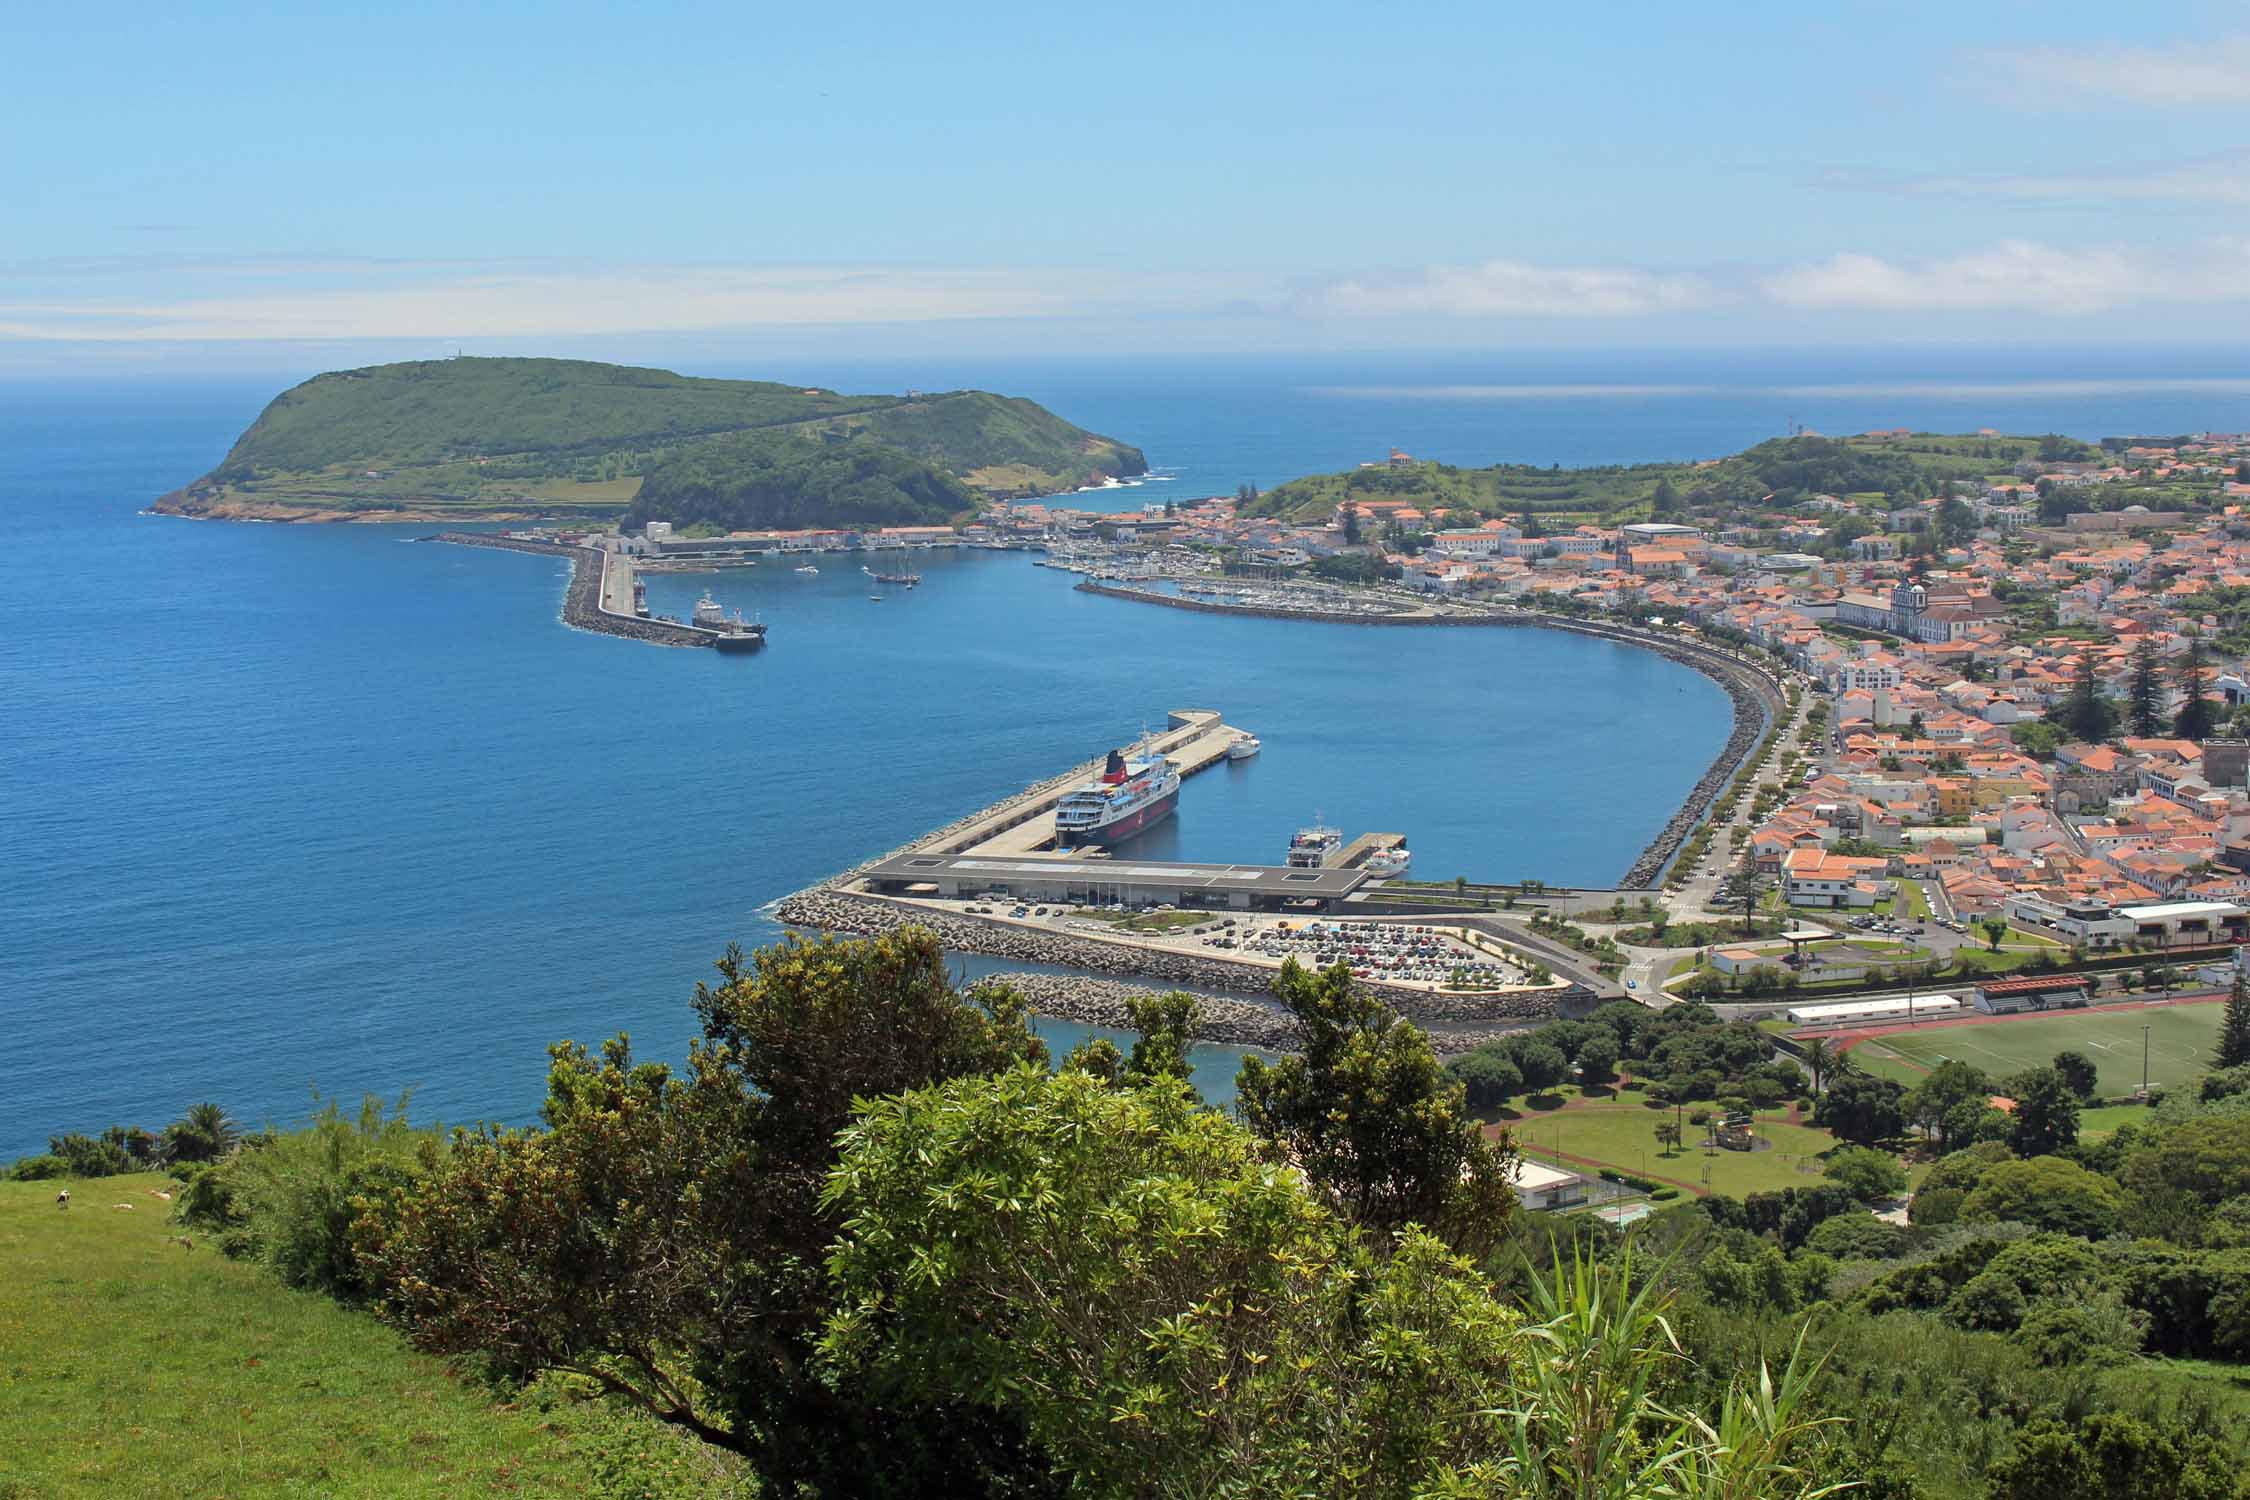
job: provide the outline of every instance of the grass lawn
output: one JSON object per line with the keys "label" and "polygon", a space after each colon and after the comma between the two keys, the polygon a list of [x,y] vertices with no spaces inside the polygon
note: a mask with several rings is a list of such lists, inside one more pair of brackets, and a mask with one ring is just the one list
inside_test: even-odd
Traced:
{"label": "grass lawn", "polygon": [[2047,1064],[2058,1051],[2077,1050],[2097,1064],[2097,1090],[2102,1097],[2128,1096],[2142,1082],[2142,1026],[2148,1026],[2148,1076],[2152,1085],[2177,1086],[2208,1070],[2224,1003],[2212,1001],[2099,1012],[2063,1012],[2010,1017],[1976,1025],[1940,1026],[1872,1038],[1851,1046],[1849,1055],[1870,1073],[1912,1083],[1945,1058],[1958,1058],[2000,1076]]}
{"label": "grass lawn", "polygon": [[1902,908],[1904,915],[1913,920],[1924,920],[1933,915],[1926,898],[1916,882],[1905,879],[1897,879],[1894,883],[1897,892],[1896,903]]}
{"label": "grass lawn", "polygon": [[0,1182],[0,1496],[210,1496],[431,1497],[589,1494],[592,1408],[544,1414],[500,1406],[483,1390],[455,1381],[440,1362],[412,1354],[390,1329],[320,1297],[288,1290],[260,1268],[229,1261],[200,1240],[191,1250],[176,1243],[156,1174],[72,1183],[72,1208],[55,1209],[56,1184]]}
{"label": "grass lawn", "polygon": [[1704,1128],[1685,1124],[1687,1142],[1677,1154],[1664,1155],[1654,1134],[1657,1123],[1675,1118],[1672,1110],[1648,1108],[1638,1094],[1620,1093],[1609,1099],[1596,1097],[1568,1109],[1529,1112],[1508,1126],[1526,1156],[1591,1173],[1587,1161],[1698,1191],[1708,1190],[1737,1197],[1758,1191],[1805,1185],[1819,1181],[1819,1155],[1839,1144],[1827,1131],[1783,1122],[1784,1110],[1758,1113],[1755,1133],[1773,1141],[1772,1149],[1749,1152],[1705,1150],[1695,1144]]}

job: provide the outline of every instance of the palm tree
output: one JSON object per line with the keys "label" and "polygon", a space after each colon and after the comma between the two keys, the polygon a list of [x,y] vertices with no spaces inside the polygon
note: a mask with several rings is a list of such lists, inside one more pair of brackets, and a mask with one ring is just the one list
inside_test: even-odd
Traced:
{"label": "palm tree", "polygon": [[1812,1073],[1813,1093],[1817,1095],[1821,1090],[1825,1078],[1834,1068],[1838,1055],[1830,1042],[1823,1038],[1816,1038],[1807,1043],[1803,1056],[1804,1061]]}
{"label": "palm tree", "polygon": [[1978,922],[1979,928],[1987,938],[1991,953],[1998,953],[2001,942],[2008,932],[2008,924],[2004,919],[1989,917]]}
{"label": "palm tree", "polygon": [[197,1162],[213,1160],[226,1154],[239,1141],[240,1133],[238,1127],[219,1105],[208,1101],[193,1106],[165,1132],[166,1151],[172,1161]]}

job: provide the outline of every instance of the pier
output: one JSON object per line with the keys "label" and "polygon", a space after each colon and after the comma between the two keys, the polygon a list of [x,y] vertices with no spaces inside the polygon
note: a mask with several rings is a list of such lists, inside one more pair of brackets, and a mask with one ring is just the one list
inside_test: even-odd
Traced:
{"label": "pier", "polygon": [[1378,852],[1399,848],[1407,842],[1403,834],[1384,832],[1370,832],[1361,835],[1331,853],[1323,862],[1324,868],[1339,869],[1356,869],[1363,865],[1369,857]]}
{"label": "pier", "polygon": [[488,533],[443,532],[430,539],[451,544],[571,559],[573,570],[562,608],[563,621],[573,628],[661,645],[685,647],[715,647],[720,632],[688,624],[638,618],[633,612],[633,565],[611,550]]}
{"label": "pier", "polygon": [[[1094,759],[1010,798],[901,851],[918,854],[995,856],[1025,854],[1051,849],[1055,842],[1055,807],[1061,798],[1101,772],[1102,760]],[[1229,746],[1240,731],[1224,723],[1217,710],[1181,709],[1168,714],[1168,730],[1136,747],[1137,752],[1164,756],[1175,763],[1183,780],[1223,760]]]}

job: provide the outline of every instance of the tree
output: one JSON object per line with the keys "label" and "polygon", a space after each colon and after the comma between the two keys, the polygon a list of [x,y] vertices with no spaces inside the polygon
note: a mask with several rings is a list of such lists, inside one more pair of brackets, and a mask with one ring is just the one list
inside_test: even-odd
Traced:
{"label": "tree", "polygon": [[2201,641],[2193,638],[2176,672],[2174,685],[2183,700],[2173,722],[2173,734],[2180,739],[2200,741],[2211,737],[2214,709],[2206,695],[2210,677]]}
{"label": "tree", "polygon": [[1652,515],[1662,516],[1674,513],[1679,507],[1679,495],[1668,474],[1660,478],[1651,497]]}
{"label": "tree", "polygon": [[2079,1125],[2079,1097],[2061,1071],[2053,1067],[2028,1071],[2011,1080],[2008,1087],[2015,1105],[2009,1136],[2010,1147],[2023,1157],[2045,1156],[2065,1150],[2076,1142]]}
{"label": "tree", "polygon": [[1813,1093],[1817,1095],[1820,1091],[1825,1078],[1839,1056],[1832,1043],[1823,1038],[1814,1038],[1804,1046],[1803,1060],[1811,1073]]}
{"label": "tree", "polygon": [[2250,1063],[2250,982],[2239,970],[2232,982],[2224,1010],[2213,1065],[2221,1069],[2239,1067]]}
{"label": "tree", "polygon": [[2145,633],[2136,642],[2131,655],[2131,676],[2126,711],[2128,730],[2135,737],[2154,737],[2161,732],[2162,727],[2157,655],[2153,638]]}
{"label": "tree", "polygon": [[1426,1036],[1356,984],[1348,966],[1341,963],[1315,973],[1290,960],[1274,982],[1274,994],[1298,1021],[1303,1053],[1270,1064],[1254,1054],[1245,1059],[1237,1078],[1237,1109],[1244,1123],[1269,1142],[1276,1155],[1305,1173],[1315,1192],[1350,1220],[1386,1240],[1412,1222],[1429,1228],[1466,1253],[1478,1253],[1504,1231],[1517,1199],[1506,1178],[1507,1158],[1465,1113],[1461,1088],[1446,1077]]}
{"label": "tree", "polygon": [[1857,1144],[1870,1145],[1899,1136],[1904,1130],[1903,1089],[1893,1081],[1858,1075],[1837,1077],[1820,1097],[1814,1112],[1814,1122],[1833,1131],[1839,1138]]}
{"label": "tree", "polygon": [[1562,1082],[1567,1075],[1568,1063],[1561,1051],[1550,1043],[1536,1040],[1525,1040],[1514,1045],[1510,1050],[1521,1076],[1524,1089],[1530,1093],[1544,1093]]}
{"label": "tree", "polygon": [[380,1291],[382,1310],[425,1351],[478,1357],[516,1377],[569,1371],[713,1444],[746,1454],[776,1492],[889,1495],[1010,1489],[1031,1469],[1016,1426],[966,1401],[932,1403],[823,1378],[815,1346],[835,1305],[822,1265],[842,1222],[821,1200],[824,1182],[858,1101],[1045,1060],[1020,995],[1000,985],[956,992],[936,937],[911,928],[870,942],[786,941],[747,960],[731,947],[718,966],[722,983],[696,992],[702,1032],[682,1071],[636,1061],[622,1036],[595,1055],[567,1042],[553,1048],[544,1130],[487,1129],[460,1137],[420,1186],[362,1216],[354,1240]]}
{"label": "tree", "polygon": [[2096,1066],[2080,1052],[2066,1050],[2055,1055],[2052,1064],[2055,1071],[2062,1076],[2073,1094],[2082,1102],[2091,1101],[2095,1095],[2098,1077]]}
{"label": "tree", "polygon": [[1362,543],[1363,537],[1358,506],[1348,505],[1343,508],[1343,540],[1347,545],[1356,546]]}
{"label": "tree", "polygon": [[1586,1038],[1579,1048],[1574,1061],[1582,1087],[1594,1088],[1606,1085],[1615,1078],[1620,1049],[1614,1039],[1606,1032]]}
{"label": "tree", "polygon": [[217,1159],[233,1149],[240,1136],[239,1128],[220,1106],[214,1103],[204,1102],[192,1106],[164,1132],[164,1154],[168,1160],[177,1163],[199,1163]]}
{"label": "tree", "polygon": [[1931,1070],[1907,1095],[1903,1104],[1909,1120],[1931,1136],[1941,1153],[1957,1150],[1968,1143],[1988,1107],[1992,1089],[1991,1080],[1979,1069],[1957,1059],[1948,1059]]}
{"label": "tree", "polygon": [[1664,1154],[1676,1154],[1681,1144],[1683,1131],[1677,1120],[1668,1119],[1659,1121],[1654,1128],[1657,1139]]}
{"label": "tree", "polygon": [[1126,1004],[1129,1025],[1139,1034],[1125,1063],[1125,1076],[1135,1082],[1169,1077],[1186,1083],[1191,1073],[1189,1055],[1192,1045],[1191,1032],[1198,1002],[1192,994],[1177,990],[1164,993],[1144,993],[1128,996]]}
{"label": "tree", "polygon": [[2097,743],[2109,738],[2113,729],[2115,716],[2113,703],[2101,693],[2096,679],[2094,658],[2091,651],[2082,651],[2076,656],[2073,689],[2059,710],[2059,722],[2078,741]]}
{"label": "tree", "polygon": [[1503,1050],[1493,1047],[1481,1047],[1449,1064],[1449,1071],[1464,1088],[1466,1104],[1473,1110],[1483,1111],[1496,1109],[1524,1088],[1522,1076],[1511,1057]]}
{"label": "tree", "polygon": [[1936,516],[1934,530],[1937,542],[1947,548],[1964,546],[1975,537],[1978,527],[1974,511],[1958,497],[1949,497],[1940,506]]}
{"label": "tree", "polygon": [[1969,1222],[2012,1222],[2089,1239],[2104,1239],[2120,1226],[2126,1206],[2125,1196],[2115,1183],[2062,1156],[2047,1156],[2029,1160],[2005,1160],[1986,1167],[1960,1205],[1960,1219]]}
{"label": "tree", "polygon": [[2001,943],[2008,933],[2008,924],[2005,919],[1996,917],[1987,917],[1979,920],[1977,926],[1986,938],[1990,951],[1997,954]]}
{"label": "tree", "polygon": [[1895,1157],[1886,1152],[1863,1147],[1852,1147],[1833,1153],[1823,1165],[1822,1177],[1842,1187],[1861,1203],[1872,1203],[1905,1193],[1908,1176]]}
{"label": "tree", "polygon": [[2176,1420],[2159,1426],[2123,1413],[2095,1413],[2076,1427],[2046,1416],[2027,1424],[2009,1452],[1986,1470],[1986,1500],[2053,1500],[2066,1496],[2101,1496],[2105,1500],[2235,1500],[2238,1460],[2220,1440]]}

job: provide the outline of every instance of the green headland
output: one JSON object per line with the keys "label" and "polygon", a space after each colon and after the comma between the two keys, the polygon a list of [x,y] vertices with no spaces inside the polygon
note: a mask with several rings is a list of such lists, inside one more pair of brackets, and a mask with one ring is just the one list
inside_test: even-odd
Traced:
{"label": "green headland", "polygon": [[1031,401],[979,391],[858,395],[770,382],[705,378],[596,362],[530,358],[460,358],[378,366],[320,375],[277,396],[214,470],[155,502],[159,512],[269,520],[611,518],[651,513],[690,524],[773,526],[937,523],[974,508],[981,498],[1049,493],[1147,470],[1140,450],[1070,424]]}

